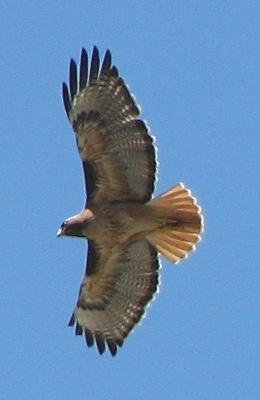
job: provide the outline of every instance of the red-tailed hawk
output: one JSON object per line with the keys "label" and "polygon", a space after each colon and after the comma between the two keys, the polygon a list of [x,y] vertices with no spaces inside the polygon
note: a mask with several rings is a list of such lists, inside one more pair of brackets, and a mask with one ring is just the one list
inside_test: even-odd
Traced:
{"label": "red-tailed hawk", "polygon": [[88,249],[86,273],[80,288],[77,304],[68,325],[75,325],[75,335],[84,335],[88,346],[96,345],[101,355],[107,346],[113,356],[117,353],[117,346],[122,346],[124,340],[143,315],[146,306],[153,297],[158,285],[159,252],[174,264],[185,258],[199,240],[203,225],[201,210],[192,194],[181,182],[160,196],[152,199],[156,170],[155,149],[146,125],[139,117],[139,109],[115,66],[111,65],[111,51],[106,51],[101,67],[98,48],[94,47],[90,63],[86,50],[82,49],[79,71],[74,60],[70,60],[69,87],[63,82],[63,99],[65,110],[75,132],[78,149],[82,161],[87,195],[86,204],[82,212],[64,221],[57,234],[67,236],[75,236],[88,239]]}

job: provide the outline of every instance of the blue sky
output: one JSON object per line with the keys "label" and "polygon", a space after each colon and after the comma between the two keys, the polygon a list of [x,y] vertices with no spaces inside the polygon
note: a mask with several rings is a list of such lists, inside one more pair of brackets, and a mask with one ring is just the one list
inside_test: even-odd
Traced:
{"label": "blue sky", "polygon": [[[260,117],[259,110],[260,48],[259,44],[260,6],[258,1],[230,1],[226,2],[194,1],[55,1],[15,1],[1,2],[1,110],[0,114],[1,132],[1,209],[0,354],[0,397],[4,399],[104,399],[249,400],[256,399],[259,392],[259,228]],[[82,173],[73,134],[62,106],[60,88],[61,82],[68,79],[68,64],[70,57],[78,58],[82,45],[90,52],[95,43],[103,53],[108,47],[112,52],[114,61],[142,107],[143,115],[157,139],[159,171],[156,193],[160,193],[181,180],[191,187],[204,209],[206,225],[204,237],[196,252],[177,267],[162,259],[160,294],[148,309],[147,316],[128,339],[114,359],[106,352],[101,358],[95,349],[88,349],[82,338],[73,336],[73,330],[66,326],[74,305],[85,266],[85,244],[82,240],[56,239],[56,231],[63,220],[81,210],[84,200]]]}

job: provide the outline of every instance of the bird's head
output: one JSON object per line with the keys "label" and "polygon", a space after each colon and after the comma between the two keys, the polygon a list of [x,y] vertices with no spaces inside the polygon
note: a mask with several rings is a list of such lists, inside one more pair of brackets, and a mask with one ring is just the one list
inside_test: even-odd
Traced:
{"label": "bird's head", "polygon": [[81,213],[74,216],[64,221],[61,225],[57,233],[57,237],[64,236],[86,237],[87,237],[87,232],[90,221],[93,220],[94,216],[92,212],[88,209],[86,209]]}

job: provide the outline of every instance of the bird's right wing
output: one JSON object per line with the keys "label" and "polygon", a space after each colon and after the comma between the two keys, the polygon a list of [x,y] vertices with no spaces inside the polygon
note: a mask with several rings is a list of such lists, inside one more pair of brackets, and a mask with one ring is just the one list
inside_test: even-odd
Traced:
{"label": "bird's right wing", "polygon": [[88,204],[92,201],[96,203],[107,201],[136,201],[145,202],[150,199],[154,189],[155,173],[156,168],[155,151],[152,137],[149,135],[147,125],[139,118],[139,109],[124,82],[119,76],[116,67],[111,64],[111,53],[107,50],[101,68],[98,49],[94,46],[91,62],[88,62],[88,55],[84,48],[82,52],[78,77],[76,62],[72,59],[70,63],[70,76],[69,87],[63,82],[63,101],[66,112],[75,132],[79,153],[82,160],[85,179],[85,184],[88,197]]}

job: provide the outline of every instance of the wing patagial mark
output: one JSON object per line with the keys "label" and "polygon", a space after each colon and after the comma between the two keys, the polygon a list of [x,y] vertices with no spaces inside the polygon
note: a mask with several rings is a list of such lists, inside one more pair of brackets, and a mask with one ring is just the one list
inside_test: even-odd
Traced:
{"label": "wing patagial mark", "polygon": [[100,125],[102,125],[102,120],[100,116],[100,113],[94,110],[91,110],[87,113],[84,111],[77,115],[77,119],[75,120],[73,120],[73,124],[72,124],[74,131],[78,131],[80,126],[83,126],[84,124],[93,123],[97,123]]}

